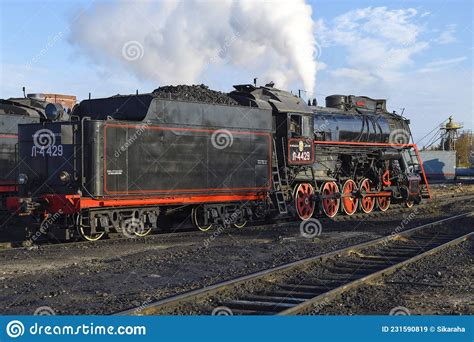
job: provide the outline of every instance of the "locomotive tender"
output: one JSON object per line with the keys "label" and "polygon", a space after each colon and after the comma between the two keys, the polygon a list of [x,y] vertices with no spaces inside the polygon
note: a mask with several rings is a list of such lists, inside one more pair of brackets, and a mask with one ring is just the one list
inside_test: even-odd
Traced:
{"label": "locomotive tender", "polygon": [[19,195],[8,199],[8,209],[20,214],[40,217],[49,234],[65,239],[73,237],[78,233],[86,240],[97,240],[109,232],[117,231],[129,235],[143,236],[160,228],[160,217],[178,211],[189,211],[193,226],[204,231],[219,225],[242,227],[249,221],[275,216],[293,216],[305,220],[322,213],[331,218],[341,211],[351,216],[358,208],[367,214],[377,206],[381,210],[386,211],[392,201],[410,206],[431,195],[415,145],[409,143],[410,135],[408,121],[399,115],[387,112],[385,100],[375,100],[365,97],[333,95],[326,98],[326,108],[308,104],[302,99],[272,86],[237,85],[227,96],[228,102],[218,104],[159,96],[154,93],[85,100],[75,107],[70,120],[19,125]]}

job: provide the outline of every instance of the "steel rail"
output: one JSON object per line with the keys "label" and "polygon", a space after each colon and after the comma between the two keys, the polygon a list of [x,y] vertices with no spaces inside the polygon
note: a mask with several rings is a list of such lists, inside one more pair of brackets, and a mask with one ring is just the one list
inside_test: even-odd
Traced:
{"label": "steel rail", "polygon": [[[390,241],[394,241],[402,237],[408,237],[427,228],[431,228],[442,225],[446,223],[464,218],[474,216],[474,211],[464,213],[415,227],[411,229],[400,232],[330,252],[275,267],[223,282],[170,297],[145,305],[116,313],[118,315],[137,315],[158,314],[162,311],[174,307],[178,307],[187,303],[195,303],[199,300],[247,283],[264,279],[270,276],[275,276],[315,262],[322,262],[335,257],[346,256],[364,249]],[[293,314],[307,308],[307,305],[312,305],[317,302],[323,300],[323,294],[315,296],[298,305],[281,312],[280,314]],[[328,296],[334,296],[349,286],[354,286],[368,280],[372,279],[372,274],[327,291]],[[403,263],[415,261],[433,251],[433,253],[439,250],[440,245],[407,260],[404,260]],[[396,264],[373,273],[374,276],[386,274],[394,271]],[[472,237],[472,233],[452,241],[460,242]]]}
{"label": "steel rail", "polygon": [[276,315],[293,315],[304,312],[309,308],[316,305],[332,299],[345,292],[353,289],[379,278],[389,275],[397,270],[417,261],[430,255],[437,253],[442,250],[458,244],[474,237],[474,232],[472,232],[445,243],[437,247],[433,248],[406,260],[363,277],[338,287],[306,301],[293,307],[280,312]]}

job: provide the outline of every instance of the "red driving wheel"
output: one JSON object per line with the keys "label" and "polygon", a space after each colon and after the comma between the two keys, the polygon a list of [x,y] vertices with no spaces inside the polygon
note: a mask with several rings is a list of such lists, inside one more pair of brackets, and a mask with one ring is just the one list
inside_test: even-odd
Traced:
{"label": "red driving wheel", "polygon": [[[339,188],[335,182],[327,182],[323,184],[321,189],[321,193],[323,197],[322,204],[322,208],[324,213],[329,217],[335,217],[339,209],[340,203],[340,198],[334,197],[335,195],[339,193]],[[327,196],[329,198],[324,198]]]}
{"label": "red driving wheel", "polygon": [[384,212],[385,211],[389,208],[391,202],[390,197],[377,197],[377,205],[379,210]]}
{"label": "red driving wheel", "polygon": [[[352,215],[356,212],[358,205],[358,199],[354,196],[350,195],[352,196],[343,197],[342,200],[342,208],[344,212],[348,215]],[[342,194],[345,195],[351,194],[357,191],[357,185],[351,178],[344,183],[342,190]]]}
{"label": "red driving wheel", "polygon": [[[363,212],[368,213],[370,213],[373,209],[375,205],[375,198],[372,196],[364,196],[360,201],[361,205],[360,206]],[[360,184],[360,188],[361,192],[370,192],[371,190],[370,180],[367,178],[363,180],[362,180]]]}
{"label": "red driving wheel", "polygon": [[303,183],[296,186],[294,193],[294,198],[296,206],[297,213],[301,220],[307,220],[313,216],[315,204],[312,198],[314,190],[311,184],[307,183]]}

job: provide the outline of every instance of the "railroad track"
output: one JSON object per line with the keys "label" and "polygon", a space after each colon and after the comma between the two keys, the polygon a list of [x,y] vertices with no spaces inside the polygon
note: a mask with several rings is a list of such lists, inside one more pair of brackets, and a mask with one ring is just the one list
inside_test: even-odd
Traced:
{"label": "railroad track", "polygon": [[[36,248],[35,246],[39,246],[49,248],[61,248],[65,246],[73,247],[75,245],[86,244],[94,244],[98,245],[107,244],[118,244],[132,241],[139,242],[147,241],[148,243],[160,242],[164,239],[180,239],[197,235],[205,236],[203,232],[198,231],[194,228],[181,228],[171,232],[160,232],[141,238],[132,238],[124,237],[119,233],[113,233],[110,238],[92,242],[86,241],[55,242],[43,241],[39,241],[33,246],[24,244],[29,240],[23,241],[12,241],[0,242],[0,250]],[[415,207],[407,208],[401,204],[392,205],[388,210],[384,212],[375,210],[370,213],[357,213],[350,216],[344,215],[340,215],[333,218],[319,217],[323,220],[328,220],[336,222],[340,222],[386,216],[392,213],[399,213],[408,212],[414,209],[421,209],[429,207],[434,202],[430,201],[426,201]],[[474,193],[457,193],[444,196],[436,197],[436,200],[444,204],[452,202],[456,203],[463,200],[474,200]],[[252,229],[267,228],[271,225],[278,226],[284,224],[299,222],[292,219],[284,219],[273,222],[258,222],[251,226]]]}
{"label": "railroad track", "polygon": [[461,193],[443,192],[443,194],[435,194],[432,200],[425,201],[415,207],[409,208],[405,207],[405,205],[401,204],[392,205],[388,210],[384,212],[375,210],[370,213],[356,213],[350,216],[346,215],[338,215],[330,220],[337,221],[346,221],[356,219],[362,219],[370,217],[380,217],[392,213],[398,213],[407,212],[414,208],[417,209],[429,207],[435,201],[441,204],[453,202],[455,203],[460,201],[474,199],[474,193]]}
{"label": "railroad track", "polygon": [[424,225],[402,232],[339,250],[266,270],[165,299],[143,306],[118,313],[120,315],[196,314],[240,315],[244,314],[265,315],[289,315],[306,313],[346,291],[384,276],[413,262],[474,237],[471,227],[466,235],[466,230],[448,227],[450,223],[470,216],[474,216],[474,212],[468,212]]}

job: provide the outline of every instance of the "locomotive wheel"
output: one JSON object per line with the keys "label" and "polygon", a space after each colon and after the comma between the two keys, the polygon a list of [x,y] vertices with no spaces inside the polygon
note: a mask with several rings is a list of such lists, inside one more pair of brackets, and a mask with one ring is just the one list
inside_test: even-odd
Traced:
{"label": "locomotive wheel", "polygon": [[[375,198],[371,196],[364,196],[360,201],[360,207],[364,213],[370,213],[373,209],[375,205]],[[359,187],[362,192],[370,192],[371,190],[370,181],[367,177],[366,179],[362,180]]]}
{"label": "locomotive wheel", "polygon": [[303,183],[296,186],[294,193],[294,198],[296,206],[296,210],[298,215],[301,220],[305,221],[312,217],[313,213],[314,213],[315,203],[312,199],[314,189],[311,184],[307,183]]}
{"label": "locomotive wheel", "polygon": [[244,228],[247,224],[247,220],[244,220],[238,223],[234,223],[233,225],[234,227],[239,229]]}
{"label": "locomotive wheel", "polygon": [[85,227],[80,226],[79,228],[79,232],[82,238],[88,241],[97,241],[101,239],[104,236],[105,232],[98,233],[92,234],[91,233],[86,231]]}
{"label": "locomotive wheel", "polygon": [[[340,198],[331,197],[333,198],[323,198],[322,203],[322,207],[323,211],[327,216],[331,218],[337,215],[340,205]],[[321,192],[323,196],[333,196],[337,193],[339,193],[339,188],[335,182],[327,182],[322,185]]]}
{"label": "locomotive wheel", "polygon": [[149,235],[152,230],[152,228],[147,228],[149,229],[144,228],[146,229],[143,229],[143,231],[139,231],[139,230],[134,231],[134,234],[139,237],[144,237],[148,235]]}
{"label": "locomotive wheel", "polygon": [[[344,212],[348,215],[353,215],[356,211],[358,207],[358,200],[359,199],[354,196],[349,196],[351,197],[343,197],[342,200],[342,208]],[[349,194],[354,192],[357,191],[357,185],[351,178],[344,183],[342,191],[343,194]]]}
{"label": "locomotive wheel", "polygon": [[85,226],[82,223],[82,216],[79,215],[76,222],[77,228],[80,235],[84,240],[89,241],[97,241],[101,239],[105,234],[105,232],[93,233],[91,233],[90,228],[91,227]]}
{"label": "locomotive wheel", "polygon": [[191,217],[192,223],[195,227],[201,231],[207,231],[212,228],[212,224],[205,225],[203,222],[204,222],[203,218],[205,213],[202,206],[199,206],[192,209]]}
{"label": "locomotive wheel", "polygon": [[389,207],[391,202],[390,197],[377,197],[377,205],[379,210],[383,212],[385,212]]}
{"label": "locomotive wheel", "polygon": [[414,203],[414,201],[406,201],[405,204],[406,207],[409,208],[413,207]]}

